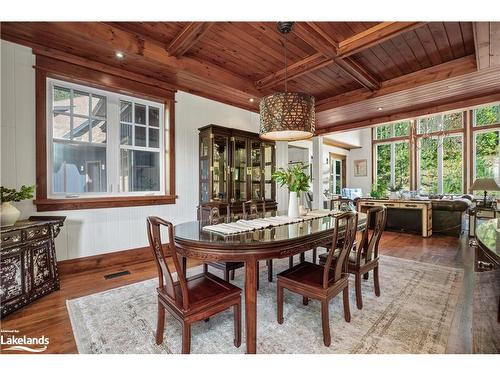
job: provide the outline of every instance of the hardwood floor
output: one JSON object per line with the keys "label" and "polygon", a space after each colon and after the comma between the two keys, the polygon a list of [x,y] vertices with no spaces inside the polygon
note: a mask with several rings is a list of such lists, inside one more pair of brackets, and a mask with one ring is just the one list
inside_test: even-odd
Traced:
{"label": "hardwood floor", "polygon": [[[152,261],[117,267],[108,267],[91,272],[68,274],[61,275],[61,289],[5,317],[1,322],[1,330],[19,330],[16,335],[39,336],[44,335],[51,340],[46,353],[77,353],[76,347],[69,318],[66,307],[66,300],[71,299],[152,278],[157,277],[156,265]],[[430,263],[461,268],[467,263],[466,269],[470,269],[472,262],[470,256],[466,238],[461,239],[450,237],[443,237],[435,236],[425,239],[417,235],[386,232],[382,238],[380,246],[380,254],[393,256]],[[470,275],[464,278],[464,284],[465,288],[460,301],[457,305],[448,347],[450,352],[470,353],[472,345],[471,331],[468,322],[472,313],[472,303],[470,287],[465,279],[470,279]],[[104,275],[125,270],[130,271],[129,275],[104,280]],[[199,263],[188,261],[188,267],[194,266]]]}

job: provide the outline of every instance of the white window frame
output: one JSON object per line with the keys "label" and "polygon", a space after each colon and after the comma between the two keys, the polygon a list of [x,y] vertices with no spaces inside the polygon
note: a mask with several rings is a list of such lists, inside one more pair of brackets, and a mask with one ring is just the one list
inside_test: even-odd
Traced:
{"label": "white window frame", "polygon": [[[47,100],[46,107],[47,133],[46,137],[47,151],[47,197],[53,199],[90,198],[141,196],[162,196],[166,194],[166,179],[167,153],[165,140],[168,131],[166,111],[164,103],[147,100],[110,91],[103,90],[62,80],[47,78],[46,90]],[[55,86],[81,91],[106,97],[107,114],[106,121],[107,141],[105,145],[106,149],[106,180],[107,192],[80,193],[76,194],[58,193],[53,192],[53,125],[53,90]],[[120,144],[120,101],[127,101],[139,104],[146,105],[146,124],[148,124],[149,111],[147,106],[151,105],[159,108],[160,112],[159,131],[159,148],[144,147]],[[156,191],[120,192],[120,149],[130,149],[144,151],[159,152],[160,184],[160,189]],[[58,139],[58,142],[73,144],[92,144],[94,143]],[[146,130],[146,143],[149,138],[149,132]]]}
{"label": "white window frame", "polygon": [[[463,160],[465,149],[465,142],[464,133],[460,132],[455,132],[457,133],[453,133],[442,135],[435,135],[428,138],[437,139],[437,159],[438,179],[437,183],[438,187],[438,190],[436,194],[451,194],[449,193],[443,193],[443,160],[444,152],[443,147],[444,141],[443,143],[444,138],[457,137],[461,138],[462,142],[462,176],[461,180],[462,192],[463,194],[464,178],[464,169]],[[419,137],[417,141],[418,142],[416,166],[417,170],[417,190],[420,190],[422,188],[421,183],[421,147],[420,143],[424,137]]]}

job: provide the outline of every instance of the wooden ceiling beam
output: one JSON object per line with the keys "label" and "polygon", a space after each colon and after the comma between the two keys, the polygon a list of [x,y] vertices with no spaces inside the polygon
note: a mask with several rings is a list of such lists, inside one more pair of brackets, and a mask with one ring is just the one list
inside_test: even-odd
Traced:
{"label": "wooden ceiling beam", "polygon": [[476,70],[475,55],[470,55],[412,73],[387,81],[380,83],[380,89],[374,92],[368,92],[364,89],[359,89],[329,98],[317,101],[316,106],[316,111],[321,112],[357,102],[381,96],[415,87],[429,83],[435,82],[454,77],[473,72]]}
{"label": "wooden ceiling beam", "polygon": [[475,52],[478,70],[485,69],[497,66],[500,66],[500,22],[473,22],[473,29]]}
{"label": "wooden ceiling beam", "polygon": [[381,84],[362,66],[353,59],[349,57],[344,59],[340,58],[335,58],[334,61],[342,70],[363,86],[367,88],[371,91],[379,90]]}
{"label": "wooden ceiling beam", "polygon": [[209,29],[213,26],[214,22],[191,22],[184,27],[181,31],[172,41],[167,48],[168,53],[172,56],[179,57],[183,55],[197,42],[206,34]]}
{"label": "wooden ceiling beam", "polygon": [[382,22],[364,31],[342,41],[338,45],[337,53],[339,57],[347,57],[389,39],[393,38],[398,35],[422,26],[426,24],[423,22]]}

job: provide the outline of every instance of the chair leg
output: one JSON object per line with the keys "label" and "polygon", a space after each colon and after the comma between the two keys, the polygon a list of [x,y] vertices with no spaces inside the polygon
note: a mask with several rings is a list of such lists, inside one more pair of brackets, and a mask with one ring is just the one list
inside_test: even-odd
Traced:
{"label": "chair leg", "polygon": [[312,259],[314,264],[316,264],[317,258],[317,248],[314,248],[312,251]]}
{"label": "chair leg", "polygon": [[309,301],[309,298],[304,296],[303,297],[303,305],[308,305]]}
{"label": "chair leg", "polygon": [[347,285],[343,290],[343,298],[344,316],[346,321],[349,322],[350,322],[351,318],[349,300],[349,290]]}
{"label": "chair leg", "polygon": [[260,281],[259,283],[260,276],[259,278],[260,274],[259,267],[259,262],[256,262],[256,286],[258,291],[260,287]]}
{"label": "chair leg", "polygon": [[267,259],[268,275],[268,281],[271,282],[273,281],[273,263],[272,259],[268,260]]}
{"label": "chair leg", "polygon": [[235,333],[234,344],[236,348],[240,347],[241,343],[241,302],[236,303],[233,308],[234,310],[234,335]]}
{"label": "chair leg", "polygon": [[373,273],[374,282],[375,294],[377,297],[380,296],[380,292],[379,277],[379,266],[377,265],[374,269],[374,275]]}
{"label": "chair leg", "polygon": [[165,315],[165,309],[162,304],[158,301],[158,309],[156,337],[156,344],[158,345],[162,344],[163,340],[164,331]]}
{"label": "chair leg", "polygon": [[182,333],[182,354],[190,354],[191,336],[191,324],[189,323],[183,322],[182,327],[183,332]]}
{"label": "chair leg", "polygon": [[231,270],[230,275],[230,279],[233,280],[235,279],[235,270],[233,270],[235,269]]}
{"label": "chair leg", "polygon": [[277,285],[277,318],[278,324],[283,324],[283,289],[278,280]]}
{"label": "chair leg", "polygon": [[303,253],[300,253],[300,263],[303,263],[305,260],[305,252],[301,252]]}
{"label": "chair leg", "polygon": [[224,280],[227,282],[229,282],[229,275],[230,271],[227,269],[225,269],[224,272]]}
{"label": "chair leg", "polygon": [[330,330],[329,321],[329,305],[327,300],[322,300],[321,303],[322,325],[323,335],[324,345],[328,347],[330,346],[331,342]]}
{"label": "chair leg", "polygon": [[203,266],[203,271],[205,275],[208,271],[208,264],[204,263]]}
{"label": "chair leg", "polygon": [[289,259],[289,268],[292,268],[293,266],[293,256],[290,256]]}
{"label": "chair leg", "polygon": [[356,300],[356,304],[358,309],[362,309],[363,305],[362,301],[361,286],[361,274],[357,273],[356,272],[355,279],[355,288]]}
{"label": "chair leg", "polygon": [[368,280],[369,278],[369,272],[366,272],[363,276],[363,278],[364,280]]}

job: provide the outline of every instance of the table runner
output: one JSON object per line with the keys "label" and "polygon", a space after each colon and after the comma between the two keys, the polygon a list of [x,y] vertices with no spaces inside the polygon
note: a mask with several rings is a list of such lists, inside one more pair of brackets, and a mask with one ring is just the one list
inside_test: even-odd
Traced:
{"label": "table runner", "polygon": [[249,220],[239,220],[235,222],[217,224],[204,226],[202,229],[206,231],[215,232],[225,235],[230,235],[252,231],[267,228],[300,222],[328,216],[334,216],[339,214],[342,212],[338,210],[329,211],[331,210],[312,210],[305,215],[297,218],[293,218],[286,216],[274,216]]}

